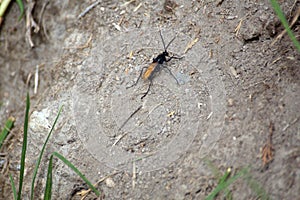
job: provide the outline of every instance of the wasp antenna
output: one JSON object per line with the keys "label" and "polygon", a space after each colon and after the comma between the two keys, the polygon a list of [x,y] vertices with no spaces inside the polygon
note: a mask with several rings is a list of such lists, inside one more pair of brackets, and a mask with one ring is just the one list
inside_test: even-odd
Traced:
{"label": "wasp antenna", "polygon": [[161,31],[160,29],[160,37],[161,37],[164,48],[165,52],[167,50],[165,44]]}
{"label": "wasp antenna", "polygon": [[175,39],[177,35],[175,36],[174,37],[168,44],[165,49],[166,52],[167,50],[170,45]]}

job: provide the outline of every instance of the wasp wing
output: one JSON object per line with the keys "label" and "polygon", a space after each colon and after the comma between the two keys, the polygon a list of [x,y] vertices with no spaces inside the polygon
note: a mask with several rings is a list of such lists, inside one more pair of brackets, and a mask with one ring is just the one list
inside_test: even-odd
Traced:
{"label": "wasp wing", "polygon": [[151,76],[155,69],[158,64],[157,62],[154,62],[150,64],[146,71],[143,75],[142,78],[145,80],[149,79],[150,75]]}

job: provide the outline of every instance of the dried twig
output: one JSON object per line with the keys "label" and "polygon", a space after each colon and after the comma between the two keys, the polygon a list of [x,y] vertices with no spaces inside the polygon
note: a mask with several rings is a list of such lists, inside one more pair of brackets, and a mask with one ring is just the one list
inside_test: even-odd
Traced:
{"label": "dried twig", "polygon": [[116,138],[116,140],[113,144],[112,146],[114,146],[119,143],[121,139],[125,137],[128,133],[127,132],[121,135],[118,135]]}
{"label": "dried twig", "polygon": [[[299,7],[289,27],[290,28],[294,27],[293,26],[297,21],[300,15],[300,7]],[[285,28],[275,39],[271,44],[271,46],[273,45],[284,36],[287,31],[286,30]]]}
{"label": "dried twig", "polygon": [[300,118],[295,118],[292,122],[288,123],[282,130],[282,131],[286,131],[286,129],[290,127],[292,125],[296,123],[299,119]]}
{"label": "dried twig", "polygon": [[140,4],[132,11],[135,12],[142,6],[142,3],[138,3]]}
{"label": "dried twig", "polygon": [[[119,131],[123,128],[130,119],[142,108],[142,105],[140,105],[126,120],[120,127],[118,130]],[[114,146],[118,143],[119,143],[121,139],[125,137],[128,133],[128,132],[124,133],[122,135],[118,135],[116,138],[116,140],[113,144],[112,146]]]}
{"label": "dried twig", "polygon": [[184,54],[189,50],[198,42],[199,38],[196,38],[194,39],[188,43],[188,44],[184,51]]}
{"label": "dried twig", "polygon": [[235,31],[237,37],[238,35],[240,30],[243,22],[243,19],[244,18],[240,19],[240,21],[238,25],[236,27],[234,31]]}
{"label": "dried twig", "polygon": [[136,1],[137,0],[132,0],[128,1],[121,5],[121,7],[125,7],[132,3]]}
{"label": "dried twig", "polygon": [[36,65],[35,77],[34,82],[34,94],[37,94],[38,85],[39,81],[39,65]]}
{"label": "dried twig", "polygon": [[120,127],[118,130],[119,132],[131,118],[142,108],[142,105],[140,105],[127,119]]}
{"label": "dried twig", "polygon": [[[104,181],[108,178],[110,178],[110,177],[115,175],[121,172],[122,171],[119,171],[115,172],[106,176],[102,178],[96,183],[94,184],[94,188],[95,187],[100,183]],[[81,200],[84,200],[91,191],[91,189],[87,189],[89,190],[83,190],[77,193],[77,195],[81,195],[82,196]]]}
{"label": "dried twig", "polygon": [[98,5],[101,1],[100,0],[95,2],[89,6],[81,13],[80,14],[78,17],[78,19],[84,16],[91,10]]}
{"label": "dried twig", "polygon": [[47,34],[45,22],[43,19],[44,13],[48,4],[49,4],[49,0],[47,0],[43,5],[39,16],[39,20],[38,23],[40,27],[41,25],[44,34],[47,40],[50,40],[50,38],[48,34]]}
{"label": "dried twig", "polygon": [[26,12],[26,39],[32,49],[34,46],[34,44],[31,37],[31,29],[33,28],[35,33],[38,33],[40,29],[40,28],[36,22],[34,20],[32,14],[33,8],[34,10],[35,2],[29,1],[27,5],[28,6]]}
{"label": "dried twig", "polygon": [[133,163],[133,170],[132,174],[133,172],[132,179],[132,189],[134,189],[136,184],[136,165],[134,161]]}

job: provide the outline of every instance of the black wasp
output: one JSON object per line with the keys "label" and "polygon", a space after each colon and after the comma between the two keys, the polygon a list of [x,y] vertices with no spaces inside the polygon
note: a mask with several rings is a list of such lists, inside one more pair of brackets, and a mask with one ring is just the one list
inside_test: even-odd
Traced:
{"label": "black wasp", "polygon": [[[142,99],[147,95],[150,90],[150,86],[151,87],[153,83],[153,79],[159,71],[160,72],[162,68],[166,69],[176,81],[179,86],[179,82],[171,71],[164,63],[167,62],[171,61],[173,59],[180,59],[183,57],[170,56],[167,50],[171,43],[175,40],[176,36],[169,42],[167,46],[165,46],[165,44],[161,31],[160,32],[160,36],[163,44],[164,50],[164,51],[155,58],[153,60],[151,64],[147,67],[142,68],[141,72],[136,82],[131,86],[127,87],[128,88],[135,86],[138,82],[141,77],[145,80],[149,80],[150,82],[147,90],[143,95],[141,98]],[[147,70],[144,72],[145,68]]]}

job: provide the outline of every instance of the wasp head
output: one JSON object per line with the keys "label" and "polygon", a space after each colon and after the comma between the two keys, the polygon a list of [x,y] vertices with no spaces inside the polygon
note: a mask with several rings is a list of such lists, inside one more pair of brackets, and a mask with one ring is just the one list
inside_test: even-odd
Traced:
{"label": "wasp head", "polygon": [[163,56],[168,57],[169,57],[169,53],[166,51],[164,51],[163,54]]}

